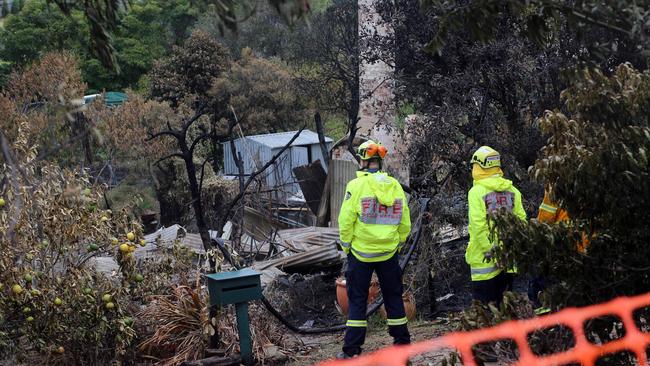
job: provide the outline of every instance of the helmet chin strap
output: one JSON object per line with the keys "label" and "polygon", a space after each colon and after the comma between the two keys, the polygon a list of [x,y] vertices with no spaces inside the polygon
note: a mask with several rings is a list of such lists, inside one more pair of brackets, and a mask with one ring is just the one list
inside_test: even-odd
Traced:
{"label": "helmet chin strap", "polygon": [[[383,163],[382,159],[374,158],[372,158],[368,160],[365,160],[365,168],[362,163],[360,170],[372,172],[373,173],[382,170],[382,167]],[[372,163],[377,163],[378,166],[374,167],[370,167]]]}

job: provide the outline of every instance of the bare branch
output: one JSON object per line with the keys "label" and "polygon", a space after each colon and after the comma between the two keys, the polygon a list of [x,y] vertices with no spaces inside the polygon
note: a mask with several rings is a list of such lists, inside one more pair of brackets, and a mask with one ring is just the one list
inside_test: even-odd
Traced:
{"label": "bare branch", "polygon": [[169,130],[165,130],[152,135],[145,140],[147,142],[162,136],[171,136],[177,139],[181,138],[180,137],[180,136],[177,132]]}
{"label": "bare branch", "polygon": [[287,150],[300,135],[307,126],[303,126],[300,130],[296,132],[290,141],[279,151],[263,166],[259,169],[254,172],[250,175],[243,188],[239,193],[230,203],[226,211],[226,215],[223,220],[224,222],[227,221],[229,214],[239,201],[245,194],[246,189],[249,187],[256,177],[265,171],[269,167],[274,164],[279,157]]}
{"label": "bare branch", "polygon": [[210,138],[214,136],[214,133],[212,132],[206,132],[196,138],[192,143],[189,149],[189,153],[192,154],[193,154],[194,150],[198,144],[202,142],[202,141]]}
{"label": "bare branch", "polygon": [[205,167],[206,163],[207,163],[212,160],[212,157],[207,157],[201,165],[201,173],[199,183],[199,192],[202,192],[203,183],[204,179]]}
{"label": "bare branch", "polygon": [[185,159],[184,155],[183,155],[179,153],[171,153],[157,160],[154,164],[155,165],[157,165],[163,161],[173,157],[178,157],[182,159]]}
{"label": "bare branch", "polygon": [[185,135],[190,127],[195,122],[206,113],[204,105],[200,105],[202,106],[199,106],[195,114],[189,119],[183,123],[183,126],[181,131],[182,135]]}
{"label": "bare branch", "polygon": [[[18,222],[22,209],[22,201],[19,182],[17,180],[15,174],[10,174],[9,177],[10,182],[14,190],[14,199],[12,206],[12,214],[10,218],[9,226],[7,231],[7,235],[11,242],[15,243],[14,229]],[[0,132],[0,143],[2,152],[6,165],[9,166],[12,171],[17,171],[18,169],[11,153],[9,143],[3,132]]]}

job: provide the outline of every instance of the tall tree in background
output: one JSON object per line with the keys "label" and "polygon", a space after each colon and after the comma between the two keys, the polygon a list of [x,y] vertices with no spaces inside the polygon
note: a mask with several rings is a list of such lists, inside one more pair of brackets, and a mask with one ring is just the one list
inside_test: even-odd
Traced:
{"label": "tall tree in background", "polygon": [[175,46],[170,57],[157,62],[150,74],[150,96],[159,101],[169,101],[173,108],[183,103],[193,108],[208,102],[208,92],[217,78],[229,67],[229,57],[228,50],[217,42],[209,35],[202,31],[195,31],[186,41],[182,47]]}
{"label": "tall tree in background", "polygon": [[[89,42],[92,46],[91,49],[104,66],[112,70],[119,71],[119,65],[117,61],[115,48],[111,38],[111,34],[124,11],[129,8],[130,2],[126,0],[92,1],[70,0],[50,0],[68,15],[74,10],[82,11],[88,22],[90,30]],[[188,3],[194,10],[194,14],[205,12],[210,10],[214,11],[218,29],[222,34],[227,28],[231,31],[236,31],[242,19],[247,19],[255,13],[256,5],[256,0],[246,0],[242,1],[230,0],[203,0]],[[288,24],[293,24],[304,16],[310,9],[308,0],[268,0],[268,2],[283,19]],[[182,26],[174,28],[177,32],[185,32],[186,28]],[[190,13],[189,17],[182,17],[186,20],[194,18]]]}
{"label": "tall tree in background", "polygon": [[254,134],[285,131],[300,127],[308,120],[308,114],[306,110],[305,100],[295,87],[294,80],[286,69],[279,65],[261,58],[255,57],[250,49],[246,48],[242,52],[241,58],[232,64],[229,70],[216,79],[213,85],[211,93],[215,97],[222,109],[226,108],[227,118],[231,115],[230,107],[235,111],[240,126],[248,134]]}
{"label": "tall tree in background", "polygon": [[353,136],[356,131],[356,123],[358,119],[360,98],[359,91],[359,45],[357,21],[357,6],[355,1],[335,0],[323,13],[313,18],[311,29],[296,36],[295,43],[307,64],[303,69],[302,77],[310,96],[316,100],[317,108],[326,111],[345,111],[347,119],[348,128]]}

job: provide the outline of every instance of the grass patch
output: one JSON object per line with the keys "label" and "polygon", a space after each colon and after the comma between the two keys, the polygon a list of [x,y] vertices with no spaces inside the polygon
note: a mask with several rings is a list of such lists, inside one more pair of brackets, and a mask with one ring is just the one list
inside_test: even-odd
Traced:
{"label": "grass patch", "polygon": [[154,187],[145,184],[130,177],[126,178],[119,185],[107,192],[106,197],[107,195],[112,211],[119,210],[130,207],[133,213],[138,216],[146,212],[159,212],[159,203],[156,197],[156,193]]}
{"label": "grass patch", "polygon": [[324,129],[325,135],[331,138],[335,141],[337,141],[343,137],[347,132],[347,120],[344,116],[340,115],[326,115],[324,118]]}

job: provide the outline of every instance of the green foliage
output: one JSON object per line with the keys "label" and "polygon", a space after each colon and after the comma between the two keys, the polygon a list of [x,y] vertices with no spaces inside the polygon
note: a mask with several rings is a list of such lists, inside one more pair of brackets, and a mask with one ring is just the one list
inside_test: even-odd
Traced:
{"label": "green foliage", "polygon": [[23,6],[23,2],[19,0],[14,0],[12,3],[10,12],[13,14],[18,14],[21,10]]}
{"label": "green foliage", "polygon": [[[90,29],[89,43],[91,49],[103,66],[112,71],[119,71],[119,66],[116,55],[116,50],[112,41],[112,32],[126,9],[132,5],[130,1],[124,0],[96,1],[66,0],[52,0],[64,13],[68,14],[74,9],[82,10]],[[175,17],[180,14],[172,10],[167,12],[179,22],[172,28],[177,36],[184,33],[197,14],[212,10],[214,15],[219,32],[223,34],[226,29],[236,31],[240,22],[254,14],[257,0],[238,1],[234,0],[204,0],[200,1],[184,1],[179,5],[187,11],[179,17]],[[309,10],[309,2],[305,0],[267,0],[269,5],[282,17],[287,24],[293,24],[304,16]],[[167,0],[160,2],[170,5],[174,5],[178,2]]]}
{"label": "green foliage", "polygon": [[347,119],[343,116],[339,115],[331,115],[329,114],[324,117],[324,125],[325,135],[331,137],[334,141],[338,141],[340,139],[344,137],[347,132],[348,127],[347,123]]}
{"label": "green foliage", "polygon": [[310,0],[310,9],[312,12],[321,13],[326,12],[327,8],[331,6],[333,2],[332,0]]}
{"label": "green foliage", "polygon": [[65,16],[58,8],[49,6],[43,1],[34,1],[28,3],[21,13],[8,16],[4,25],[4,29],[0,30],[0,42],[3,50],[2,57],[4,61],[9,61],[16,65],[24,65],[32,62],[49,51],[65,49],[79,51],[83,48],[84,31],[82,24],[83,20],[79,12],[74,12],[69,16]]}
{"label": "green foliage", "polygon": [[140,77],[152,68],[154,60],[163,56],[166,52],[171,38],[170,31],[161,20],[164,18],[167,9],[159,5],[155,0],[151,2],[135,3],[129,8],[129,12],[121,19],[115,32],[114,44],[116,51],[117,61],[120,68],[119,74],[104,68],[99,59],[93,58],[86,61],[83,66],[85,79],[91,87],[108,90],[118,90],[136,85]]}
{"label": "green foliage", "polygon": [[[574,84],[561,94],[569,115],[556,111],[548,111],[540,121],[540,126],[549,139],[531,173],[537,179],[547,185],[553,199],[568,211],[571,220],[566,223],[551,225],[535,222],[523,223],[506,216],[499,216],[495,219],[500,238],[504,244],[500,259],[505,263],[515,263],[524,272],[536,270],[543,275],[557,279],[557,283],[548,290],[550,305],[558,307],[596,303],[621,295],[630,295],[646,292],[650,284],[647,273],[650,266],[650,248],[646,244],[650,238],[647,229],[650,209],[650,172],[648,162],[650,147],[650,71],[640,72],[624,63],[609,77],[597,69],[582,69],[576,72]],[[578,252],[577,245],[581,242],[583,233],[590,240],[586,253]]]}
{"label": "green foliage", "polygon": [[396,124],[399,128],[403,130],[406,117],[410,115],[415,114],[415,106],[411,103],[407,103],[402,102],[398,106],[396,110],[395,120]]}
{"label": "green foliage", "polygon": [[44,0],[36,0],[28,3],[20,13],[7,18],[4,30],[0,30],[0,42],[3,48],[2,59],[20,67],[28,65],[42,55],[52,50],[70,50],[79,56],[85,82],[88,82],[89,92],[100,92],[104,90],[121,90],[128,87],[135,87],[142,76],[152,68],[154,60],[161,58],[170,50],[172,45],[181,42],[185,37],[187,31],[197,18],[187,1],[156,0],[141,2],[134,2],[116,23],[113,31],[111,43],[115,50],[115,61],[121,72],[106,68],[101,59],[88,52],[91,47],[87,42],[92,30],[82,10],[71,7],[67,15],[57,7],[49,4]]}

